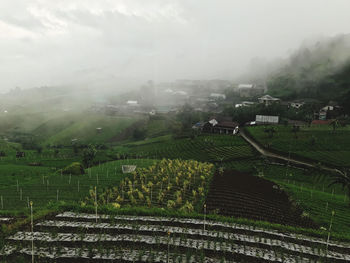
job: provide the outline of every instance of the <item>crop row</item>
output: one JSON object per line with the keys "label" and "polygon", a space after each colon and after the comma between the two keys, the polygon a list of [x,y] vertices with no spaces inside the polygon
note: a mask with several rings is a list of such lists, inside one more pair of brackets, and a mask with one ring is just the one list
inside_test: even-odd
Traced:
{"label": "crop row", "polygon": [[[218,263],[223,261],[218,259],[205,257],[200,257],[196,255],[187,255],[176,253],[166,253],[161,251],[147,250],[140,250],[132,249],[132,250],[116,248],[112,249],[94,249],[67,247],[61,246],[63,247],[34,247],[34,255],[41,258],[44,257],[48,259],[53,259],[54,263],[58,259],[66,259],[77,260],[85,259],[83,260],[93,259],[95,263],[100,261],[104,262],[106,261],[131,262],[185,262],[194,263],[198,262],[209,263]],[[3,254],[8,256],[14,253],[27,255],[28,257],[32,255],[32,249],[27,247],[18,249],[14,246],[8,245],[3,249]],[[235,263],[232,261],[226,261],[226,263]]]}
{"label": "crop row", "polygon": [[225,159],[252,157],[253,153],[251,149],[240,137],[230,136],[200,136],[192,140],[185,139],[159,143],[152,143],[128,147],[129,153],[138,154],[142,156],[151,156],[157,158],[169,158],[173,159],[177,158],[186,159],[195,159],[201,161],[219,161],[219,157]]}
{"label": "crop row", "polygon": [[296,151],[295,153],[301,156],[302,156],[316,160],[317,160],[323,163],[329,163],[334,165],[343,166],[349,166],[350,152],[350,151],[343,151],[345,150],[339,151],[325,151],[321,150],[315,151],[308,151],[302,150],[304,151]]}
{"label": "crop row", "polygon": [[[190,249],[198,251],[202,250],[207,254],[224,256],[230,258],[245,258],[246,260],[257,259],[265,261],[282,262],[299,262],[295,256],[267,249],[258,248],[253,246],[242,246],[229,242],[219,242],[196,239],[189,238],[183,239],[179,237],[146,236],[121,234],[116,236],[107,235],[87,234],[83,236],[79,234],[67,233],[58,233],[54,235],[44,232],[34,232],[33,235],[29,232],[18,232],[8,240],[24,242],[30,242],[33,240],[41,243],[51,243],[56,244],[58,242],[64,245],[72,245],[72,243],[77,242],[79,247],[83,243],[107,242],[114,246],[118,244],[129,245],[136,244],[139,246],[145,246],[150,247],[154,246],[166,248],[168,246],[186,251],[186,250]],[[346,262],[346,260],[339,259],[333,262]],[[301,257],[297,258],[307,260],[307,258]]]}
{"label": "crop row", "polygon": [[[185,228],[203,228],[204,224],[209,229],[218,230],[226,232],[237,233],[237,232],[246,233],[252,235],[263,235],[270,238],[293,242],[300,244],[307,244],[314,243],[315,246],[322,245],[326,245],[326,241],[320,238],[312,237],[290,233],[286,234],[279,232],[276,230],[265,229],[260,227],[231,223],[208,220],[195,219],[189,218],[176,218],[166,217],[144,216],[133,216],[119,215],[115,216],[105,215],[97,215],[97,218],[101,222],[111,222],[115,221],[130,222],[142,224],[146,224],[148,223],[153,224],[155,223],[165,225],[174,225],[181,226]],[[69,212],[64,212],[56,216],[57,218],[67,220],[78,220],[95,221],[96,219],[96,215],[92,214]],[[329,249],[340,250],[349,249],[349,244],[347,243],[333,241],[329,243]]]}
{"label": "crop row", "polygon": [[[79,229],[83,229],[88,232],[104,231],[110,234],[112,233],[119,234],[124,233],[131,234],[129,233],[148,235],[161,234],[165,235],[170,232],[173,235],[177,235],[195,238],[215,241],[222,240],[228,242],[232,242],[246,246],[256,246],[263,248],[277,250],[284,250],[286,253],[291,252],[309,257],[325,257],[326,255],[323,248],[317,247],[314,248],[274,239],[257,237],[258,236],[247,236],[249,235],[199,229],[195,229],[172,226],[122,224],[96,223],[90,222],[79,222],[57,221],[45,221],[36,225],[42,229],[49,230],[51,233],[53,229],[57,229],[61,232],[69,232],[73,231],[77,232]],[[80,240],[86,237],[90,240],[98,238],[98,241],[111,241],[111,236],[102,234],[97,237],[93,235],[80,236]],[[328,257],[334,259],[339,259],[350,260],[350,257],[334,251],[328,251]]]}

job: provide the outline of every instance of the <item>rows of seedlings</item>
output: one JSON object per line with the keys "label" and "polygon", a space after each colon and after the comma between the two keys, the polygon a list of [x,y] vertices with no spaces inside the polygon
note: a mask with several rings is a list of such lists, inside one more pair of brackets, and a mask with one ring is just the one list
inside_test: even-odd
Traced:
{"label": "rows of seedlings", "polygon": [[[326,257],[334,259],[340,259],[349,260],[350,257],[334,251],[329,251],[327,256],[322,246],[316,246],[310,247],[289,242],[282,241],[277,239],[266,238],[252,235],[247,235],[241,234],[190,228],[186,228],[174,226],[150,225],[145,225],[118,223],[104,223],[86,222],[54,221],[50,220],[37,224],[37,225],[41,231],[55,232],[59,229],[60,233],[67,233],[76,232],[83,229],[84,233],[102,233],[100,232],[111,234],[128,234],[151,235],[153,234],[166,236],[166,234],[170,232],[174,236],[178,236],[181,238],[188,238],[203,239],[215,242],[223,241],[228,242],[233,241],[233,242],[242,246],[253,246],[266,249],[280,250],[286,253],[291,253],[313,258]],[[101,240],[106,237],[102,235]],[[92,235],[91,238],[98,238]]]}
{"label": "rows of seedlings", "polygon": [[[53,235],[46,232],[34,232],[33,235],[29,232],[19,232],[8,239],[11,241],[15,241],[19,242],[23,245],[27,244],[29,246],[32,241],[34,241],[34,246],[47,247],[49,248],[53,246],[60,247],[86,247],[92,244],[105,248],[112,248],[117,246],[124,247],[142,247],[150,250],[155,248],[159,251],[163,251],[168,248],[184,253],[191,251],[193,255],[198,251],[202,251],[205,256],[212,258],[218,258],[233,259],[237,261],[250,262],[300,262],[299,259],[310,261],[307,257],[297,256],[271,249],[264,249],[252,246],[242,246],[233,242],[218,242],[199,239],[158,236],[132,235],[122,234],[113,236],[106,234],[87,234],[83,236],[81,234],[65,233],[57,233]],[[344,261],[332,258],[332,262],[347,262]]]}
{"label": "rows of seedlings", "polygon": [[[26,247],[18,248],[14,246],[6,246],[4,249],[4,253],[9,259],[13,258],[14,259],[19,255],[23,255],[29,259],[33,253],[36,259],[44,258],[44,262],[80,262],[84,261],[103,262],[109,261],[114,262],[140,262],[170,262],[168,263],[182,262],[197,263],[195,262],[214,263],[220,263],[224,261],[206,257],[202,254],[190,255],[192,254],[166,253],[161,251],[129,249],[122,249],[118,247],[107,249],[96,249],[91,246],[87,248],[83,247],[78,248],[61,246],[59,247],[35,247],[33,252],[30,248]],[[232,261],[226,261],[228,263],[235,263]]]}
{"label": "rows of seedlings", "polygon": [[[102,215],[97,215],[98,222],[130,222],[141,225],[154,224],[169,226],[178,226],[186,229],[189,228],[198,228],[203,229],[204,227],[209,230],[226,232],[229,233],[238,233],[280,240],[290,242],[292,242],[303,245],[310,246],[314,244],[318,246],[327,244],[326,240],[319,238],[290,233],[283,233],[276,230],[269,229],[248,225],[207,220],[188,218],[163,217],[153,216],[139,216],[121,215],[113,216],[101,214]],[[94,214],[67,212],[56,215],[57,219],[69,221],[85,221],[96,222],[96,215]],[[328,249],[350,254],[350,246],[348,243],[336,241],[328,242]]]}
{"label": "rows of seedlings", "polygon": [[[150,262],[227,262],[231,260],[238,262],[317,262],[321,260],[329,262],[350,262],[350,247],[346,244],[332,242],[325,251],[324,241],[320,239],[294,235],[289,235],[269,230],[242,225],[187,218],[174,218],[139,216],[117,216],[85,214],[66,212],[56,216],[56,220],[46,220],[38,223],[34,226],[35,232],[20,231],[8,238],[7,245],[2,253],[12,257],[19,255],[29,256],[33,254],[38,258],[45,258],[63,262],[73,262],[85,259],[100,260],[118,260],[118,262],[149,262],[151,255],[158,255],[156,260]],[[30,248],[33,243],[33,250]],[[196,254],[201,256],[196,258]],[[167,258],[172,257],[172,261]]]}

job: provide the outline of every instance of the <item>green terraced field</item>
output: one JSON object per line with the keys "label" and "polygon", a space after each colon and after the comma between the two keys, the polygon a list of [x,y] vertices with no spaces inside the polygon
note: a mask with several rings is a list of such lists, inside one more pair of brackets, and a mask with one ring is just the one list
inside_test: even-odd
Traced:
{"label": "green terraced field", "polygon": [[265,126],[250,127],[246,129],[261,145],[265,146],[269,145],[269,148],[277,150],[288,154],[289,150],[293,154],[311,159],[322,163],[340,166],[350,166],[350,127],[339,127],[333,132],[332,126],[305,127],[301,127],[299,132],[297,132],[296,137],[292,131],[292,127],[279,125],[280,126],[275,126],[276,133],[271,137],[266,133],[264,132]]}
{"label": "green terraced field", "polygon": [[239,136],[219,135],[202,135],[192,139],[188,138],[184,139],[174,139],[165,136],[159,141],[155,139],[147,140],[142,143],[136,143],[126,144],[120,147],[114,149],[122,154],[129,154],[157,158],[168,158],[173,159],[177,158],[184,159],[194,159],[200,161],[219,162],[238,159],[253,158],[255,154],[251,147]]}

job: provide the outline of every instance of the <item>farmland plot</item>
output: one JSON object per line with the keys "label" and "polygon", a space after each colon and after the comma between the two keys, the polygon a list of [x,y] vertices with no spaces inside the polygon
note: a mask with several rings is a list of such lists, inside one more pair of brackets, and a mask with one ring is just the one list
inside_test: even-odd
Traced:
{"label": "farmland plot", "polygon": [[107,189],[103,192],[99,193],[95,190],[90,190],[90,197],[86,198],[86,201],[81,203],[84,207],[86,204],[99,205],[110,204],[117,208],[128,205],[131,206],[159,207],[171,209],[179,209],[180,211],[193,212],[196,207],[200,207],[203,201],[213,172],[214,166],[208,163],[202,163],[191,160],[186,161],[182,160],[168,160],[164,159],[147,168],[139,169],[133,172],[131,178],[127,177],[120,182],[119,186],[115,186]]}
{"label": "farmland plot", "polygon": [[170,138],[160,141],[156,141],[150,140],[150,142],[146,141],[143,143],[131,144],[127,144],[121,147],[115,149],[122,153],[126,154],[151,157],[156,158],[165,158],[174,159],[178,158],[185,159],[193,159],[205,162],[215,162],[233,160],[251,158],[255,156],[255,154],[252,149],[240,136],[224,135],[202,135],[190,140],[189,138],[183,139],[174,139]]}
{"label": "farmland plot", "polygon": [[12,213],[18,211],[29,211],[29,200],[33,201],[36,208],[41,208],[45,206],[50,202],[58,202],[63,201],[69,203],[75,203],[83,199],[89,194],[89,190],[96,186],[98,190],[116,185],[128,175],[122,173],[122,165],[136,165],[138,168],[147,167],[153,164],[156,160],[141,159],[135,160],[128,159],[104,163],[85,170],[86,174],[80,175],[75,175],[63,174],[57,171],[53,171],[48,167],[43,167],[15,165],[0,165],[0,172],[2,180],[0,184],[0,214]]}
{"label": "farmland plot", "polygon": [[[326,242],[321,239],[280,233],[275,231],[243,225],[204,220],[185,218],[173,218],[138,216],[118,216],[83,214],[65,212],[49,220],[38,222],[34,227],[34,233],[21,231],[9,237],[6,245],[0,253],[11,262],[15,262],[16,257],[23,256],[30,258],[33,252],[37,262],[83,262],[91,260],[95,262],[113,260],[120,262],[275,262],[318,262],[323,259],[332,262],[348,262],[350,258],[350,244],[331,242],[326,251]],[[34,245],[32,253],[31,246],[32,240]]]}
{"label": "farmland plot", "polygon": [[286,193],[280,189],[278,185],[264,179],[248,174],[235,171],[226,170],[222,173],[216,173],[212,181],[206,200],[206,204],[209,212],[214,212],[222,215],[248,218],[256,220],[261,220],[275,223],[306,227],[317,227],[312,221],[306,217],[302,217],[302,211],[296,207],[292,205]]}

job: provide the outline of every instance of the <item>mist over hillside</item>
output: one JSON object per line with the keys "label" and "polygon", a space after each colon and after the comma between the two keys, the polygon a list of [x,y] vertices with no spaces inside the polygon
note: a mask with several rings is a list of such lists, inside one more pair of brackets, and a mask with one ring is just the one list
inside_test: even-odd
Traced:
{"label": "mist over hillside", "polygon": [[334,37],[309,40],[305,40],[300,47],[290,55],[287,59],[281,59],[274,61],[267,62],[261,59],[255,59],[255,63],[250,68],[251,70],[248,75],[252,79],[267,83],[268,92],[272,95],[277,96],[283,99],[293,99],[309,97],[321,100],[337,100],[344,101],[344,95],[347,96],[350,86],[349,72],[350,66],[350,34],[345,35],[339,35]]}

